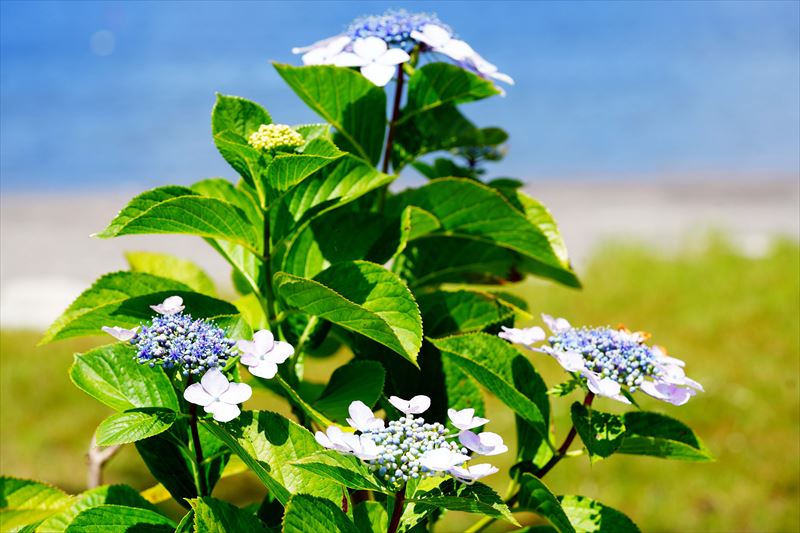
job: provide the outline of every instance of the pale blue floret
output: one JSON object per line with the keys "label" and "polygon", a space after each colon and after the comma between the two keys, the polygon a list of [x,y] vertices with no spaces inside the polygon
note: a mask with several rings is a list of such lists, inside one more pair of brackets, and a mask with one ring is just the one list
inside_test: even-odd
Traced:
{"label": "pale blue floret", "polygon": [[159,365],[167,369],[178,368],[183,375],[201,375],[211,368],[224,367],[230,358],[236,355],[234,351],[235,341],[227,338],[224,330],[210,322],[200,319],[195,320],[188,314],[157,315],[149,325],[144,325],[129,342],[137,348],[137,361],[141,364],[147,364],[151,367]]}
{"label": "pale blue floret", "polygon": [[658,379],[661,373],[657,365],[658,356],[652,348],[632,337],[630,333],[606,327],[596,328],[584,328],[567,329],[549,337],[548,341],[554,350],[560,352],[573,352],[582,355],[586,369],[602,377],[611,379],[629,387],[632,393],[647,377]]}
{"label": "pale blue floret", "polygon": [[377,37],[392,45],[398,46],[407,50],[411,49],[416,43],[411,37],[411,31],[421,31],[426,24],[433,24],[451,31],[435,14],[421,13],[410,13],[404,9],[400,10],[390,10],[381,15],[373,15],[365,16],[355,19],[347,28],[344,34],[352,39],[371,37]]}

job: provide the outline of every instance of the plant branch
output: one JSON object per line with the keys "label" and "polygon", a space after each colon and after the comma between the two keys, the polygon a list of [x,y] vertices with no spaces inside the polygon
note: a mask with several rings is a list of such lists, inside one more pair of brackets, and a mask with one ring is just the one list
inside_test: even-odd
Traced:
{"label": "plant branch", "polygon": [[88,459],[87,488],[91,489],[100,486],[102,483],[103,469],[106,463],[112,459],[121,449],[121,444],[103,448],[98,447],[96,443],[96,434],[92,436],[87,455]]}
{"label": "plant branch", "polygon": [[402,514],[405,501],[405,485],[395,495],[394,505],[390,523],[387,530],[387,533],[396,533],[399,525]]}
{"label": "plant branch", "polygon": [[[402,93],[404,82],[404,70],[401,63],[398,67],[393,106],[382,164],[382,171],[384,174],[388,173],[392,155],[395,131],[400,112],[400,108],[402,97]],[[379,191],[378,208],[379,212],[382,212],[384,207],[388,189],[388,185],[384,185]]]}
{"label": "plant branch", "polygon": [[[205,476],[202,469],[203,463],[204,465],[202,448],[198,430],[197,417],[197,405],[189,402],[190,418],[190,426],[192,438],[192,442],[195,455],[196,469],[196,483],[198,492],[198,496],[208,496]],[[187,380],[187,387],[193,384],[193,379],[190,373]]]}

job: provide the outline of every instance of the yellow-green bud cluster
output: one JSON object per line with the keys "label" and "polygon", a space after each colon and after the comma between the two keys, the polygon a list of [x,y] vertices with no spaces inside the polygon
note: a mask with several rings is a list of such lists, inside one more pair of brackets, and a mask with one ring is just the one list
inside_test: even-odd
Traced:
{"label": "yellow-green bud cluster", "polygon": [[273,150],[279,148],[296,148],[302,146],[305,141],[303,136],[289,126],[284,124],[264,124],[259,127],[258,131],[252,133],[248,140],[249,144],[258,149]]}

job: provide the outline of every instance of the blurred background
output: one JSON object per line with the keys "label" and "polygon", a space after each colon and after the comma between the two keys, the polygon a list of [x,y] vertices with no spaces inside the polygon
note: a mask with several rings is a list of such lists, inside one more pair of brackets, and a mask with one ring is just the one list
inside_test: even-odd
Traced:
{"label": "blurred background", "polygon": [[[210,135],[210,113],[217,91],[260,101],[279,122],[300,123],[318,120],[276,75],[269,61],[300,63],[290,49],[340,32],[355,17],[394,8],[435,12],[479,52],[517,80],[504,97],[474,104],[465,111],[479,126],[502,125],[511,135],[506,159],[490,167],[489,175],[515,177],[528,182],[527,190],[550,207],[558,221],[585,287],[581,292],[535,281],[517,287],[536,313],[543,311],[569,318],[574,324],[624,324],[653,332],[655,340],[688,361],[689,374],[704,384],[707,392],[681,408],[645,401],[643,407],[664,412],[692,424],[719,461],[700,465],[621,456],[589,466],[584,457],[565,462],[547,478],[555,492],[582,492],[626,512],[646,531],[800,531],[800,59],[800,3],[793,1],[627,2],[2,2],[0,7],[0,472],[46,480],[73,492],[84,489],[84,456],[93,428],[109,413],[70,384],[66,374],[72,354],[100,343],[94,338],[35,348],[43,329],[100,274],[125,267],[124,250],[165,251],[195,260],[209,271],[223,291],[230,290],[227,266],[197,239],[167,236],[93,240],[88,235],[103,228],[133,193],[168,183],[186,184],[212,176],[235,177],[214,148]],[[109,464],[107,480],[146,488],[154,482],[130,448]],[[241,503],[256,501],[261,494],[258,482],[241,475],[223,482],[219,493]],[[562,377],[548,360],[533,360],[551,386]],[[322,381],[336,362],[323,359],[312,364],[311,375]],[[492,403],[489,415],[509,431],[513,419]],[[446,526],[455,532],[471,522],[455,515]],[[423,178],[409,172],[396,187],[420,184]],[[275,399],[261,395],[252,406],[275,409]],[[566,412],[557,412],[557,433],[567,431]]]}

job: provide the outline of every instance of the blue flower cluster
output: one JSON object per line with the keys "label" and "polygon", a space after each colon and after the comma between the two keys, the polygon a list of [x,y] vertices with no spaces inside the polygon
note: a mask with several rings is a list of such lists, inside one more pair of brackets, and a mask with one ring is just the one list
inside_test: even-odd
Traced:
{"label": "blue flower cluster", "polygon": [[421,13],[410,13],[405,10],[390,10],[381,15],[373,15],[365,16],[355,19],[346,30],[345,35],[353,39],[372,37],[382,38],[387,44],[394,45],[409,50],[417,43],[410,37],[411,31],[421,31],[426,24],[434,24],[452,32],[435,14]]}
{"label": "blue flower cluster", "polygon": [[447,440],[447,430],[441,423],[426,423],[424,419],[407,416],[388,423],[388,427],[361,433],[374,441],[381,449],[380,454],[374,459],[369,461],[370,469],[391,485],[404,483],[411,479],[430,477],[440,474],[421,465],[419,459],[425,452],[440,449],[448,449],[455,453],[467,454],[468,450],[460,446],[458,442]]}
{"label": "blue flower cluster", "polygon": [[548,341],[554,350],[560,352],[574,352],[583,355],[585,368],[603,378],[609,378],[623,385],[627,385],[632,393],[643,382],[645,377],[658,377],[660,373],[657,364],[658,355],[633,334],[623,330],[616,330],[608,327],[592,328],[571,328],[549,337]]}
{"label": "blue flower cluster", "polygon": [[209,368],[224,367],[230,358],[236,355],[234,350],[235,342],[225,336],[225,331],[212,323],[201,319],[194,319],[188,314],[176,313],[167,315],[159,315],[154,317],[150,325],[143,325],[140,331],[129,341],[138,348],[137,359],[140,364],[148,364],[152,367],[160,365],[167,369],[176,367],[185,375],[203,375]]}

